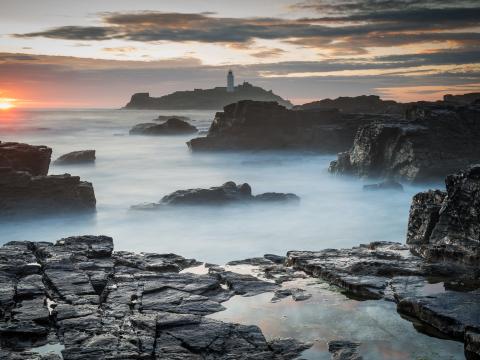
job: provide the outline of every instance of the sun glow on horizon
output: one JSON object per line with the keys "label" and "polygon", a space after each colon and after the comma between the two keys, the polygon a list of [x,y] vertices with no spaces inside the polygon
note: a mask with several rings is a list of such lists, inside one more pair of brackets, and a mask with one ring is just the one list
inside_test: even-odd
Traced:
{"label": "sun glow on horizon", "polygon": [[0,98],[0,110],[8,110],[16,107],[14,103],[15,99],[7,98]]}

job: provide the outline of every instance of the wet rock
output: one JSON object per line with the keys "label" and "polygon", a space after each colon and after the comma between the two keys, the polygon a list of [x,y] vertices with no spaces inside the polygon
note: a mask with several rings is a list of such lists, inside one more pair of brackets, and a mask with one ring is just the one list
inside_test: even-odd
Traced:
{"label": "wet rock", "polygon": [[345,151],[351,147],[356,132],[359,127],[377,119],[385,119],[387,116],[375,115],[362,115],[342,114],[336,109],[309,111],[298,111],[290,110],[274,102],[264,102],[245,100],[225,106],[224,111],[217,113],[206,137],[201,137],[190,140],[187,144],[192,151],[245,150],[304,150],[326,152],[334,152]]}
{"label": "wet rock", "polygon": [[273,339],[268,343],[270,348],[272,349],[275,354],[280,355],[282,359],[296,359],[300,353],[308,349],[312,346],[312,343],[306,343],[290,338],[276,338],[278,339]]}
{"label": "wet rock", "polygon": [[358,349],[360,343],[338,340],[328,342],[328,349],[332,356],[332,360],[361,360],[364,358],[358,354]]}
{"label": "wet rock", "polygon": [[410,211],[407,239],[407,243],[413,252],[430,261],[436,261],[459,262],[478,269],[480,260],[480,164],[446,177],[446,192],[436,190],[420,193],[414,196]]}
{"label": "wet rock", "polygon": [[221,268],[210,268],[209,273],[216,276],[221,283],[226,285],[235,295],[253,296],[261,293],[274,291],[280,287],[277,284],[259,279],[259,278],[252,275],[235,273],[231,271],[226,271]]}
{"label": "wet rock", "polygon": [[83,150],[79,151],[75,151],[65,154],[61,156],[56,160],[55,160],[54,164],[59,165],[78,164],[93,163],[96,159],[95,155],[96,151],[94,150]]}
{"label": "wet rock", "polygon": [[390,178],[400,180],[419,182],[441,179],[448,174],[464,168],[477,161],[480,155],[479,139],[480,135],[480,106],[476,104],[461,106],[453,105],[449,103],[418,103],[407,111],[406,120],[396,122],[386,121],[379,121],[370,123],[359,128],[351,150],[338,155],[338,159],[332,162],[329,171],[335,174],[350,174],[362,177]]}
{"label": "wet rock", "polygon": [[198,131],[196,127],[191,125],[187,122],[176,118],[170,118],[162,124],[152,123],[144,123],[135,125],[130,131],[130,135],[171,135],[190,134],[195,133]]}
{"label": "wet rock", "polygon": [[[92,359],[246,359],[290,359],[299,355],[306,345],[290,340],[267,342],[258,327],[226,323],[205,318],[204,316],[223,309],[221,304],[236,293],[252,294],[271,290],[271,285],[256,278],[227,272],[217,267],[212,274],[198,275],[179,271],[199,262],[172,254],[134,254],[127,252],[113,253],[113,240],[105,236],[81,236],[62,239],[54,243],[11,242],[0,248],[0,329],[1,357],[7,359],[57,360],[56,355],[38,355],[32,352],[33,347],[52,342],[63,345],[63,360]],[[233,290],[224,289],[221,284],[228,284]]]}
{"label": "wet rock", "polygon": [[250,185],[246,183],[238,185],[232,181],[229,181],[220,186],[207,189],[195,189],[179,190],[163,197],[159,203],[152,203],[142,204],[131,206],[135,210],[153,210],[167,206],[188,205],[220,205],[238,202],[239,203],[254,202],[258,203],[269,202],[298,202],[299,198],[295,194],[272,193],[267,193],[253,196]]}
{"label": "wet rock", "polygon": [[2,215],[39,214],[89,211],[95,210],[96,201],[92,183],[81,181],[79,177],[67,174],[61,175],[39,176],[33,176],[26,172],[16,171],[9,169],[0,169],[0,212]]}
{"label": "wet rock", "polygon": [[264,257],[265,259],[269,260],[274,263],[277,264],[282,264],[285,262],[286,258],[287,257],[273,254],[265,254]]}
{"label": "wet rock", "polygon": [[295,288],[280,288],[282,289],[275,290],[273,298],[272,297],[271,302],[277,302],[287,297],[292,296],[293,301],[303,301],[309,299],[312,295],[307,292],[303,289]]}
{"label": "wet rock", "polygon": [[42,175],[47,175],[50,163],[52,149],[45,146],[35,146],[21,143],[9,142],[0,142],[0,168],[10,168],[16,171],[20,171],[27,172],[33,176]]}
{"label": "wet rock", "polygon": [[403,191],[403,187],[400,183],[393,180],[387,180],[376,184],[372,184],[364,185],[362,190],[369,191],[386,190]]}

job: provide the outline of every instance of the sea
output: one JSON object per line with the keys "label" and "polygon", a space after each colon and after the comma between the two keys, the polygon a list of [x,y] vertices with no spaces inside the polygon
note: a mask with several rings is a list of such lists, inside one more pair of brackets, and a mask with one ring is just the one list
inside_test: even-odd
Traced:
{"label": "sea", "polygon": [[[48,241],[53,242],[64,237],[87,234],[112,236],[116,249],[140,252],[175,253],[190,258],[222,265],[229,261],[259,256],[268,253],[283,255],[290,250],[314,250],[350,247],[374,241],[405,242],[409,209],[412,195],[430,188],[445,188],[443,183],[404,185],[404,191],[364,191],[362,186],[373,182],[356,178],[331,176],[328,172],[328,165],[337,155],[291,152],[234,152],[192,153],[185,143],[195,136],[151,136],[129,135],[129,129],[137,123],[151,122],[160,115],[187,116],[204,137],[215,115],[215,111],[178,110],[174,111],[95,109],[17,110],[0,112],[0,142],[13,141],[37,145],[47,145],[53,149],[52,160],[67,152],[86,149],[96,149],[95,165],[50,165],[49,175],[69,173],[93,184],[97,201],[95,214],[46,216],[24,219],[0,219],[0,245],[13,240]],[[225,304],[228,310],[212,315],[222,320],[258,324],[267,337],[296,335],[316,344],[303,357],[310,359],[329,359],[326,343],[332,336],[357,340],[369,348],[371,359],[463,359],[463,345],[458,342],[438,339],[416,331],[413,324],[396,313],[394,304],[381,301],[362,302],[348,298],[317,281],[311,291],[317,295],[306,301],[295,303],[291,299],[271,304],[265,294],[252,298],[235,297]],[[253,194],[268,192],[287,192],[297,194],[302,200],[297,204],[279,204],[212,206],[164,209],[157,211],[133,211],[131,205],[159,201],[163,196],[180,189],[218,186],[227,181],[250,184]]]}

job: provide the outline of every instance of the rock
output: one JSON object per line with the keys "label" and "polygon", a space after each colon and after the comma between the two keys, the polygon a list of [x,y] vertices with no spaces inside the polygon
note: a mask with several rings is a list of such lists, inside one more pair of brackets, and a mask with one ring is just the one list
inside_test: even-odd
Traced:
{"label": "rock", "polygon": [[407,243],[413,252],[430,261],[437,261],[458,262],[479,269],[480,257],[480,165],[476,165],[462,171],[446,177],[446,192],[437,190],[420,193],[414,196],[410,210],[407,238]]}
{"label": "rock", "polygon": [[334,152],[345,151],[351,147],[356,132],[359,127],[375,120],[382,119],[386,120],[387,116],[377,115],[357,115],[341,114],[336,110],[310,111],[293,111],[273,102],[261,102],[244,100],[224,107],[224,111],[217,113],[206,137],[201,137],[190,140],[187,144],[192,151],[231,150],[302,150],[326,152]]}
{"label": "rock", "polygon": [[179,190],[165,196],[158,203],[142,204],[130,207],[135,210],[152,210],[166,207],[167,206],[188,205],[219,205],[233,203],[243,203],[283,202],[299,202],[299,197],[293,194],[273,193],[266,193],[254,196],[252,195],[250,185],[246,183],[238,185],[231,180],[218,187],[212,187],[208,189],[195,189]]}
{"label": "rock", "polygon": [[198,132],[197,128],[189,124],[185,121],[175,118],[170,118],[165,122],[161,124],[153,123],[144,123],[135,125],[130,131],[130,135],[173,135],[190,134]]}
{"label": "rock", "polygon": [[464,168],[477,161],[480,156],[480,104],[474,104],[466,106],[458,106],[447,103],[418,103],[407,111],[406,120],[395,122],[377,121],[360,127],[356,134],[352,149],[348,152],[339,153],[337,160],[331,163],[329,171],[335,174],[349,174],[362,177],[385,178],[415,182],[422,182],[436,180]]}
{"label": "rock", "polygon": [[264,257],[265,259],[269,260],[274,263],[278,264],[282,264],[285,262],[286,258],[287,257],[273,254],[265,254]]}
{"label": "rock", "polygon": [[81,181],[79,177],[67,174],[61,175],[39,176],[33,176],[26,172],[18,171],[14,171],[9,168],[0,168],[0,212],[2,216],[11,215],[25,215],[72,212],[91,211],[95,209],[96,201],[92,183]]}
{"label": "rock", "polygon": [[312,295],[308,293],[303,289],[295,288],[280,288],[282,289],[275,290],[273,298],[272,297],[271,302],[277,302],[280,300],[289,296],[292,296],[293,301],[303,301],[309,299]]}
{"label": "rock", "polygon": [[76,164],[93,163],[95,160],[95,156],[96,150],[83,150],[79,151],[75,151],[62,155],[53,163],[59,165]]}
{"label": "rock", "polygon": [[[98,359],[264,359],[278,360],[295,358],[310,345],[289,339],[267,341],[258,327],[226,323],[206,318],[205,315],[225,309],[221,304],[236,293],[252,294],[270,290],[265,284],[276,285],[216,268],[214,273],[203,276],[179,271],[198,262],[172,254],[135,254],[127,252],[113,252],[113,239],[105,236],[79,236],[61,239],[55,243],[11,242],[0,248],[0,340],[2,345],[0,357],[13,360],[58,360],[57,354],[41,355],[33,353],[34,347],[50,343],[61,344],[63,360]],[[223,281],[230,284],[234,291],[222,288]]]}
{"label": "rock", "polygon": [[459,95],[453,95],[449,94],[445,95],[444,96],[443,98],[445,102],[451,103],[459,105],[465,105],[472,104],[480,99],[480,93],[478,92],[476,93],[470,93]]}
{"label": "rock", "polygon": [[45,146],[35,146],[26,144],[11,142],[0,142],[0,168],[10,168],[17,171],[24,171],[29,173],[34,176],[41,175],[47,175],[50,163],[52,149]]}
{"label": "rock", "polygon": [[379,96],[373,95],[361,95],[363,96],[351,97],[341,97],[334,99],[325,99],[293,107],[296,110],[316,110],[337,109],[342,112],[347,113],[358,113],[381,114],[403,114],[405,110],[406,104],[398,103],[392,100],[382,100]]}
{"label": "rock", "polygon": [[403,191],[403,186],[399,183],[393,180],[387,180],[380,183],[374,184],[364,185],[362,190],[369,191],[386,190]]}
{"label": "rock", "polygon": [[165,122],[170,119],[173,118],[174,118],[187,122],[191,120],[190,118],[186,116],[174,115],[160,115],[153,121],[160,121]]}
{"label": "rock", "polygon": [[361,360],[364,358],[359,355],[358,351],[359,343],[339,340],[333,341],[328,341],[328,350],[332,355],[331,360]]}

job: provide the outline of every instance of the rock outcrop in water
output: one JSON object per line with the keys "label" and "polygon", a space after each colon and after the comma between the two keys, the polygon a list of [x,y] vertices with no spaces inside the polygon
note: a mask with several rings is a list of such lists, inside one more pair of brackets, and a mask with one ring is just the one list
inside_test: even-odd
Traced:
{"label": "rock outcrop in water", "polygon": [[95,210],[96,202],[92,183],[81,181],[79,177],[67,174],[61,175],[47,175],[49,167],[52,150],[45,146],[34,146],[26,144],[12,143],[0,143],[0,216],[30,215],[41,215],[53,213],[78,212]]}
{"label": "rock outcrop in water", "polygon": [[336,152],[346,150],[351,147],[357,129],[361,126],[380,119],[387,121],[388,116],[376,115],[363,115],[341,114],[336,110],[312,111],[294,111],[272,102],[240,101],[240,102],[226,106],[223,112],[218,112],[206,136],[193,139],[187,143],[190,149],[194,151],[229,150],[305,150],[327,152]]}
{"label": "rock outcrop in water", "polygon": [[475,165],[466,170],[448,176],[445,181],[446,185],[446,191],[432,190],[415,195],[411,205],[408,228],[407,243],[415,253],[430,261],[455,261],[471,266],[480,267],[480,165]]}
{"label": "rock outcrop in water", "polygon": [[179,190],[165,196],[157,203],[150,203],[131,206],[135,210],[149,210],[163,208],[167,206],[174,206],[211,205],[219,205],[235,203],[249,203],[253,202],[258,203],[281,202],[297,202],[301,199],[294,194],[288,193],[265,193],[253,196],[250,185],[246,183],[238,185],[232,181],[228,181],[221,186],[205,189],[199,188],[195,189]]}
{"label": "rock outcrop in water", "polygon": [[190,134],[198,132],[197,128],[191,125],[187,122],[176,118],[170,118],[162,124],[152,123],[144,123],[135,125],[130,131],[130,135],[171,135]]}
{"label": "rock outcrop in water", "polygon": [[13,142],[0,142],[0,168],[10,168],[17,171],[26,171],[34,176],[39,175],[47,175],[51,159],[52,149],[45,146],[34,146],[26,144]]}
{"label": "rock outcrop in water", "polygon": [[95,162],[96,156],[95,157],[96,151],[94,150],[81,150],[79,151],[74,151],[63,155],[53,162],[57,165],[84,164],[91,163]]}
{"label": "rock outcrop in water", "polygon": [[326,99],[305,104],[293,107],[296,110],[320,110],[337,109],[344,113],[355,113],[378,114],[396,114],[401,115],[405,112],[406,104],[398,103],[392,100],[382,100],[379,96],[373,95],[361,95],[363,96],[349,97],[341,97],[334,99]]}
{"label": "rock outcrop in water", "polygon": [[445,103],[419,103],[408,110],[406,120],[394,123],[390,122],[374,122],[361,127],[356,134],[352,149],[347,152],[340,153],[337,160],[332,162],[330,166],[330,172],[337,174],[350,174],[362,177],[385,178],[391,178],[417,182],[441,179],[448,174],[459,170],[477,162],[480,157],[480,104],[474,104],[466,106],[458,106]]}
{"label": "rock outcrop in water", "polygon": [[[196,275],[179,271],[196,264],[194,260],[171,254],[137,254],[126,252],[113,252],[113,239],[103,236],[82,236],[63,239],[55,243],[9,242],[0,249],[0,358],[7,360],[21,360],[41,359],[33,352],[35,348],[48,343],[61,345],[63,360],[92,359],[270,359],[293,359],[310,346],[291,339],[277,339],[267,341],[258,327],[227,323],[206,318],[205,316],[223,309],[221,303],[237,293],[232,289],[235,279],[222,288],[222,280],[217,273],[210,275]],[[55,355],[46,355],[42,359],[60,359]]]}
{"label": "rock outcrop in water", "polygon": [[95,209],[96,201],[93,187],[91,183],[83,181],[77,176],[72,176],[68,174],[43,176],[33,176],[27,172],[15,171],[8,168],[0,168],[0,214],[4,216],[27,215],[36,215],[53,213],[78,212],[91,211]]}
{"label": "rock outcrop in water", "polygon": [[229,104],[244,100],[267,101],[276,102],[286,107],[291,107],[292,105],[289,101],[284,99],[270,91],[265,90],[261,87],[253,86],[248,83],[244,83],[235,87],[235,91],[228,93],[225,87],[218,87],[211,89],[196,89],[193,91],[178,91],[158,98],[150,97],[149,93],[137,93],[132,96],[130,102],[124,107],[127,109],[157,109],[170,110],[187,109],[206,110],[204,109],[216,110],[220,109]]}

